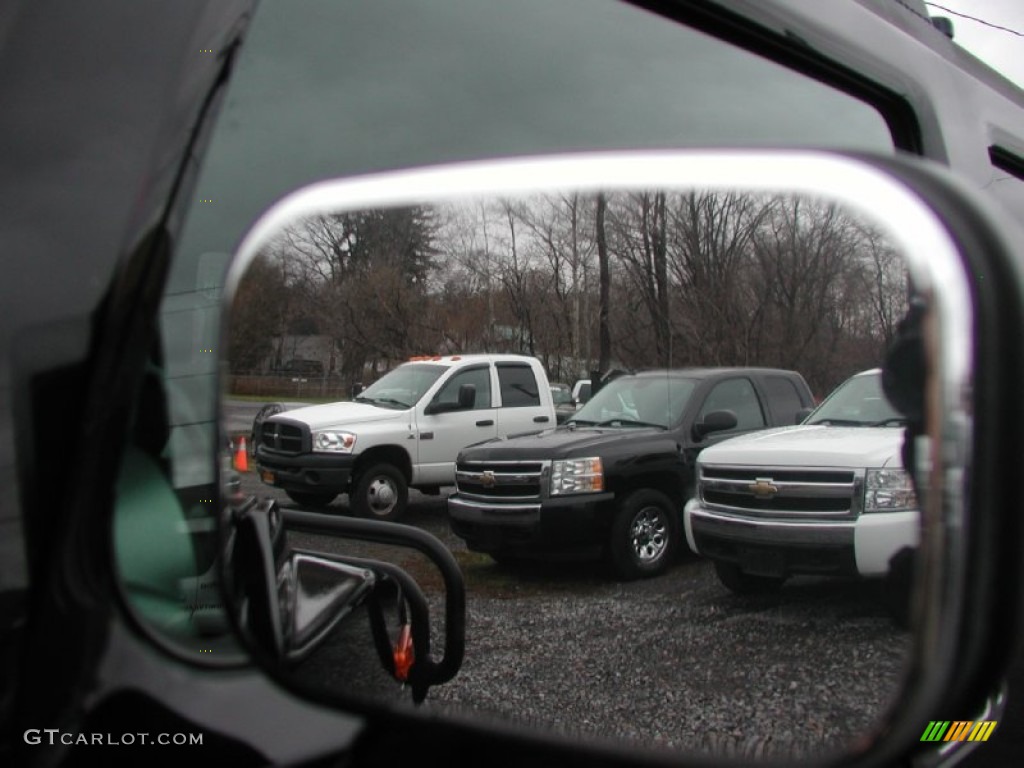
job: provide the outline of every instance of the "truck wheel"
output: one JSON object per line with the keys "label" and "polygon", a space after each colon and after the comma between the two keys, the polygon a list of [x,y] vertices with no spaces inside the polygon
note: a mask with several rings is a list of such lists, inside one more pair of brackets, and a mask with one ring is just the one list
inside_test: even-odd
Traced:
{"label": "truck wheel", "polygon": [[914,562],[916,551],[910,548],[904,548],[889,560],[889,570],[882,582],[882,599],[893,622],[899,629],[907,629],[911,626]]}
{"label": "truck wheel", "polygon": [[658,491],[645,489],[632,492],[622,503],[612,524],[609,551],[612,566],[617,574],[624,579],[633,579],[658,575],[667,569],[677,551],[680,539],[680,527],[679,514],[668,497]]}
{"label": "truck wheel", "polygon": [[408,487],[404,474],[392,464],[382,463],[369,467],[359,475],[350,496],[350,504],[356,515],[384,521],[398,521],[404,514],[408,500]]}
{"label": "truck wheel", "polygon": [[715,562],[715,569],[720,582],[732,592],[739,595],[769,594],[779,591],[786,577],[777,577],[761,576],[745,573],[732,563]]}
{"label": "truck wheel", "polygon": [[337,494],[332,492],[310,492],[286,490],[287,496],[295,503],[303,507],[319,508],[329,505],[335,498]]}

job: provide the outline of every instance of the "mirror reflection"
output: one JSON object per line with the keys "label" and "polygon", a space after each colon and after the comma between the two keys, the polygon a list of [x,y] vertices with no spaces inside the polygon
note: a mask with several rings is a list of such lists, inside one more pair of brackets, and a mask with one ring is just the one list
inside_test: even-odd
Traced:
{"label": "mirror reflection", "polygon": [[[462,661],[457,675],[438,675],[422,707],[502,718],[578,736],[665,748],[770,757],[808,755],[846,748],[875,723],[898,690],[908,645],[907,598],[919,524],[914,486],[902,463],[907,414],[890,402],[879,370],[913,307],[921,308],[901,254],[879,224],[840,204],[804,195],[676,188],[530,193],[366,209],[324,209],[286,223],[267,237],[238,283],[232,299],[222,424],[235,452],[245,456],[240,495],[264,512],[235,514],[247,565],[233,595],[237,619],[294,679],[323,693],[395,698],[400,651],[419,632],[415,657],[440,667]],[[445,646],[461,596],[446,559],[458,566],[465,584],[465,653]],[[359,683],[359,643],[380,651],[370,665],[384,677]],[[434,544],[419,546],[410,530],[429,533]]]}

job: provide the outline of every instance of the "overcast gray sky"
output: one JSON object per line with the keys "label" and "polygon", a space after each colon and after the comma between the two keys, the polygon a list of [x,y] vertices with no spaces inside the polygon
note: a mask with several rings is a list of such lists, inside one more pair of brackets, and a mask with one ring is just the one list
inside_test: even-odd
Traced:
{"label": "overcast gray sky", "polygon": [[[932,16],[947,16],[953,21],[955,32],[954,41],[1019,85],[1024,89],[1024,2],[1020,0],[938,0],[926,3]],[[1019,34],[1001,30],[964,17],[964,15],[980,19],[989,24],[1013,30]],[[962,14],[955,15],[942,9]]]}

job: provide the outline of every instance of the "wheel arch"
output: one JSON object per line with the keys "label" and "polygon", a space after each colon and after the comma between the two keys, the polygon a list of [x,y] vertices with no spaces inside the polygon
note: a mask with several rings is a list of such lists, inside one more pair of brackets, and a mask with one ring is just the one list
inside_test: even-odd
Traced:
{"label": "wheel arch", "polygon": [[669,499],[677,508],[681,519],[683,506],[687,501],[685,485],[677,474],[666,472],[633,475],[627,478],[622,478],[611,487],[619,503],[635,491],[648,489],[659,491]]}
{"label": "wheel arch", "polygon": [[354,469],[353,476],[357,476],[366,468],[379,463],[386,463],[391,464],[400,470],[405,478],[407,484],[411,484],[412,474],[412,459],[406,450],[400,446],[394,445],[381,445],[369,449],[361,454],[357,460]]}

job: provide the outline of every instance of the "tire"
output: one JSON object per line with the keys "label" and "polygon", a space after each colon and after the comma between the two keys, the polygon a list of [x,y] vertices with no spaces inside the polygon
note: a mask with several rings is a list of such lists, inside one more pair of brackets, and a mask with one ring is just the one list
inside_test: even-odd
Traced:
{"label": "tire", "polygon": [[408,502],[408,486],[404,475],[396,466],[386,463],[380,463],[369,467],[358,475],[350,496],[350,504],[353,511],[357,516],[383,521],[393,522],[403,518]]}
{"label": "tire", "polygon": [[915,549],[905,548],[890,559],[888,572],[882,581],[882,599],[888,613],[895,626],[902,630],[909,629],[912,623],[912,607]]}
{"label": "tire", "polygon": [[785,580],[785,577],[773,577],[752,575],[744,572],[737,566],[731,563],[715,562],[716,573],[721,583],[728,589],[734,593],[740,595],[771,594],[779,591]]}
{"label": "tire", "polygon": [[319,508],[326,507],[336,498],[337,494],[333,492],[310,492],[286,490],[287,496],[294,502],[302,507]]}
{"label": "tire", "polygon": [[618,576],[627,580],[656,576],[666,571],[677,553],[681,537],[681,529],[679,513],[669,498],[660,492],[650,489],[642,489],[631,493],[622,503],[612,524],[608,550],[611,566]]}

